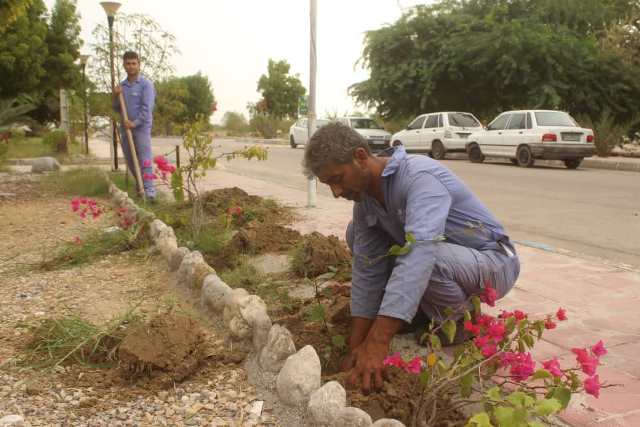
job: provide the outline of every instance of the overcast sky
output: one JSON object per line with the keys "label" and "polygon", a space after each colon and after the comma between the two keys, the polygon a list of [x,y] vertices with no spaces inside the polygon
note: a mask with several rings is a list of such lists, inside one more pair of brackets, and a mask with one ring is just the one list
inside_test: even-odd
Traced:
{"label": "overcast sky", "polygon": [[[212,121],[218,122],[226,110],[245,112],[246,103],[260,99],[256,89],[258,79],[266,70],[269,58],[287,60],[291,65],[291,72],[299,74],[304,85],[308,90],[309,78],[309,0],[122,0],[121,12],[128,13],[144,13],[149,15],[165,29],[175,35],[181,54],[173,59],[177,75],[186,75],[201,72],[210,78],[219,109]],[[317,0],[317,111],[319,116],[336,111],[340,114],[358,109],[347,94],[347,86],[367,78],[367,71],[354,66],[362,52],[364,31],[379,28],[398,19],[403,9],[425,1],[413,0]],[[85,42],[83,53],[88,53],[92,30],[98,23],[106,22],[106,16],[98,0],[77,0],[77,6],[81,15],[82,37]],[[56,0],[45,0],[50,10]]]}

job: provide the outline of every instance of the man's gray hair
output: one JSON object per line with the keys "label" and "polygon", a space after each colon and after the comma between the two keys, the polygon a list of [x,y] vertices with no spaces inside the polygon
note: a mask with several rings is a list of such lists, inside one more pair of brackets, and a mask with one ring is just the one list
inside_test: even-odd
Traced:
{"label": "man's gray hair", "polygon": [[304,172],[307,177],[317,176],[322,169],[332,164],[344,164],[353,162],[353,154],[356,149],[361,147],[371,154],[368,144],[364,138],[357,132],[353,129],[343,124],[336,122],[331,122],[317,130],[307,144],[305,148],[303,163]]}

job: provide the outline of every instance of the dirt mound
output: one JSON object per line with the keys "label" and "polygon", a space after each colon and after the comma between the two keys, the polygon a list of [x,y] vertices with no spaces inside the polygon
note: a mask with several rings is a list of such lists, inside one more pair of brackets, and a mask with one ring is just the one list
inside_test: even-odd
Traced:
{"label": "dirt mound", "polygon": [[265,199],[258,196],[250,195],[240,188],[234,187],[208,191],[202,195],[204,212],[215,217],[222,215],[229,215],[230,209],[237,210],[232,216],[234,226],[243,226],[248,223],[257,222],[271,224],[284,224],[288,223],[292,220],[293,216],[291,209],[280,205],[276,202],[270,199]]}
{"label": "dirt mound", "polygon": [[329,271],[329,267],[335,267],[339,270],[348,269],[350,265],[351,255],[345,244],[333,235],[325,236],[317,232],[310,233],[312,234],[305,235],[303,241],[297,249],[293,261],[293,269],[300,277],[315,277]]}
{"label": "dirt mound", "polygon": [[229,243],[229,247],[237,253],[252,254],[261,254],[271,252],[281,252],[289,250],[295,246],[302,238],[301,234],[297,231],[280,225],[260,223],[253,223],[249,227],[242,229],[236,233]]}
{"label": "dirt mound", "polygon": [[226,212],[228,208],[238,206],[247,207],[260,205],[262,198],[250,195],[243,190],[237,187],[233,187],[214,190],[206,192],[202,195],[203,201],[204,209],[210,213],[217,214],[223,211]]}
{"label": "dirt mound", "polygon": [[160,371],[174,381],[180,381],[191,375],[206,357],[205,335],[196,321],[187,316],[172,314],[166,314],[154,318],[147,323],[140,324],[129,331],[121,343],[117,353],[124,376],[130,379]]}

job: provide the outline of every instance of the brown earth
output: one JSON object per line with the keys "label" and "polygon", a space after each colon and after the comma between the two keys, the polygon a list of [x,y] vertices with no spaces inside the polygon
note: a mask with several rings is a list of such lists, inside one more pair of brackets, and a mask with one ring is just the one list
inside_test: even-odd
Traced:
{"label": "brown earth", "polygon": [[229,208],[241,208],[241,213],[231,216],[235,226],[241,226],[253,222],[257,222],[269,224],[287,224],[294,218],[291,209],[280,205],[270,200],[254,195],[250,195],[243,190],[237,187],[233,187],[214,190],[203,193],[202,197],[203,201],[203,207],[206,214],[216,217],[229,214]]}
{"label": "brown earth", "polygon": [[299,242],[302,238],[301,234],[296,230],[279,225],[262,223],[251,223],[249,226],[238,231],[233,237],[228,245],[231,251],[243,254],[258,254],[280,252],[288,251]]}
{"label": "brown earth", "polygon": [[300,252],[294,261],[294,268],[301,277],[315,277],[319,275],[330,271],[330,267],[338,268],[338,270],[350,270],[351,255],[346,245],[333,235],[325,236],[318,232],[314,232],[305,236],[299,248]]}

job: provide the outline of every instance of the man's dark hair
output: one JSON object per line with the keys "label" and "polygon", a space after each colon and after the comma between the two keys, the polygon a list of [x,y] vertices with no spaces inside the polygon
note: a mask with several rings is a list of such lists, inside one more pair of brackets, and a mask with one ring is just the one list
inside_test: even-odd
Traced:
{"label": "man's dark hair", "polygon": [[137,53],[133,51],[126,51],[123,55],[122,60],[123,58],[123,62],[130,59],[134,59],[139,61],[139,57]]}
{"label": "man's dark hair", "polygon": [[363,136],[348,126],[337,122],[331,122],[316,131],[306,145],[303,162],[304,174],[309,177],[316,176],[325,167],[331,164],[344,164],[353,162],[353,154],[356,149],[361,147],[371,154],[368,144]]}

